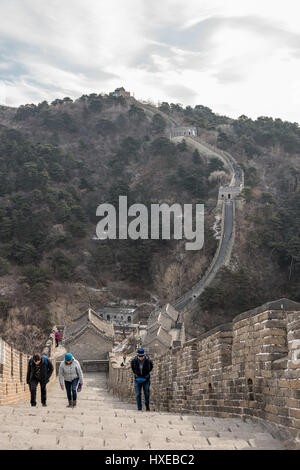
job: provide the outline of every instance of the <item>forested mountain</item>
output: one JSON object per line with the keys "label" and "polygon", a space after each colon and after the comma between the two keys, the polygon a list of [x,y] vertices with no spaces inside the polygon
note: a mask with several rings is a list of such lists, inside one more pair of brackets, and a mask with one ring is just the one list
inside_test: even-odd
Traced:
{"label": "forested mountain", "polygon": [[182,121],[201,127],[202,138],[217,147],[231,153],[243,168],[245,176],[245,187],[242,193],[244,204],[242,210],[237,211],[236,239],[230,269],[226,268],[222,269],[213,285],[206,289],[195,308],[193,320],[197,322],[202,330],[231,319],[234,315],[275,298],[286,297],[299,301],[300,295],[300,129],[298,124],[261,116],[254,121],[243,114],[236,120],[214,115],[210,109],[202,106],[193,108],[170,107],[166,102],[163,106],[165,112],[181,117]]}
{"label": "forested mountain", "polygon": [[[93,93],[73,101],[69,98],[16,108],[0,107],[0,328],[6,338],[24,348],[31,337],[44,337],[52,323],[64,323],[88,306],[99,307],[110,302],[131,301],[136,304],[146,303],[150,312],[158,298],[161,303],[172,301],[183,293],[202,275],[214,254],[217,244],[213,235],[214,211],[221,174],[226,182],[226,170],[219,160],[207,160],[197,152],[191,152],[184,143],[175,144],[169,140],[170,118],[181,124],[195,124],[202,139],[230,152],[245,170],[244,206],[237,213],[237,235],[231,266],[222,272],[215,283],[200,298],[197,316],[199,332],[264,301],[284,296],[299,300],[300,240],[299,144],[300,132],[299,125],[263,117],[254,121],[243,115],[237,120],[217,115],[205,106],[186,107],[176,104],[162,103],[158,109],[134,99]],[[184,240],[119,240],[95,241],[96,209],[100,203],[109,202],[118,206],[118,195],[128,195],[128,205],[139,202],[149,206],[152,202],[205,203],[205,247],[198,252],[184,250]]]}

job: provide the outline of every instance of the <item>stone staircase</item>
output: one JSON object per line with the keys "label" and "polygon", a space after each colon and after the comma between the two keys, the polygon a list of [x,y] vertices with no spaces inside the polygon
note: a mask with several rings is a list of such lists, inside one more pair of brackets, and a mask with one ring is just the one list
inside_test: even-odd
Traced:
{"label": "stone staircase", "polygon": [[[137,412],[136,406],[122,402],[107,392],[107,377],[105,373],[86,373],[84,386],[78,397],[78,404],[76,408],[66,408],[67,402],[65,391],[61,391],[58,382],[49,388],[48,393],[47,407],[42,407],[40,403],[35,407],[31,407],[29,402],[24,402],[14,405],[5,405],[0,407],[0,450],[24,450],[28,449],[55,450],[99,450],[206,450],[227,450],[284,449],[283,444],[275,438],[260,425],[238,419],[227,419],[157,412]],[[36,398],[40,399],[40,389]]]}

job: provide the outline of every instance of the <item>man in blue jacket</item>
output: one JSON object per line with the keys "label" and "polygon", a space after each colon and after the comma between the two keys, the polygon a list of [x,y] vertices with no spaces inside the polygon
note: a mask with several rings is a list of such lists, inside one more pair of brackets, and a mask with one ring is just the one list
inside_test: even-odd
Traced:
{"label": "man in blue jacket", "polygon": [[150,411],[149,401],[150,399],[150,373],[153,367],[153,362],[149,357],[145,355],[145,352],[143,348],[139,348],[137,351],[137,356],[134,357],[131,362],[131,367],[133,372],[135,376],[134,386],[136,395],[137,407],[139,411],[142,411],[142,390],[143,388],[146,410],[146,411]]}

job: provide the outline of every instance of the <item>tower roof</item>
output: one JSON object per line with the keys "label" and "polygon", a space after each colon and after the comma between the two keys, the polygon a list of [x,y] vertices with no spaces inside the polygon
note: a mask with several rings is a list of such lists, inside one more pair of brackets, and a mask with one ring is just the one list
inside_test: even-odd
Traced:
{"label": "tower roof", "polygon": [[114,327],[112,323],[108,322],[102,318],[98,315],[91,309],[86,310],[80,317],[76,319],[74,324],[66,327],[64,334],[64,342],[70,342],[80,336],[89,328],[101,336],[110,339],[114,339]]}

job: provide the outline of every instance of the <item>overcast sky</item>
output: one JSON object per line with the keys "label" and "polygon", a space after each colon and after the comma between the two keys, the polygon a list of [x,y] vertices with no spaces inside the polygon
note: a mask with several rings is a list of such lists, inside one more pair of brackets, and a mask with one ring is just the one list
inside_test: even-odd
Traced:
{"label": "overcast sky", "polygon": [[0,104],[15,106],[69,96],[73,99],[92,92],[108,92],[122,86],[134,93],[137,99],[181,103],[185,106],[200,104],[208,106],[218,113],[234,117],[245,114],[253,118],[264,115],[300,122],[300,0],[65,0],[0,0]]}

